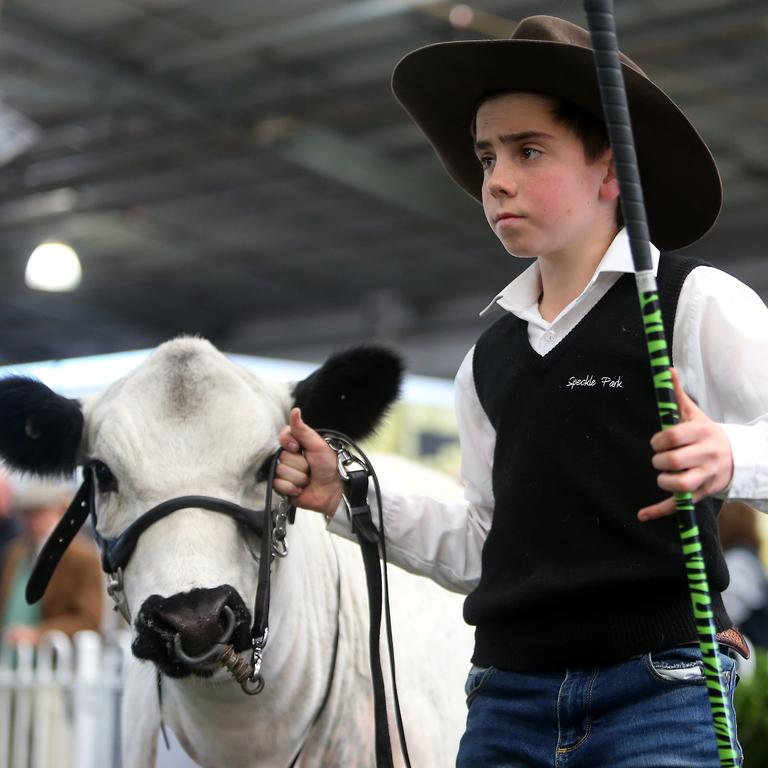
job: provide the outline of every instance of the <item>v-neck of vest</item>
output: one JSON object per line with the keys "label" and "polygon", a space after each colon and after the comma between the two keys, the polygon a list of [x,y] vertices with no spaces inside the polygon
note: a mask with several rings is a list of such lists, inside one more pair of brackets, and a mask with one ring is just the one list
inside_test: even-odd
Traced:
{"label": "v-neck of vest", "polygon": [[[527,353],[542,370],[546,369],[561,357],[585,333],[589,333],[589,325],[597,322],[598,309],[613,297],[621,290],[630,290],[634,292],[634,275],[626,274],[621,276],[574,327],[546,354],[540,355],[533,347],[528,336],[528,322],[518,318],[521,332],[525,334]],[[599,337],[595,333],[595,343],[599,342]]]}

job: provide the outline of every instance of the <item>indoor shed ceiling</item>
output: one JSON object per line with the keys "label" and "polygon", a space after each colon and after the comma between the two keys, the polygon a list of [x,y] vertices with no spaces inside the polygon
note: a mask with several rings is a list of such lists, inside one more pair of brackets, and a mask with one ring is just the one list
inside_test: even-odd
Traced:
{"label": "indoor shed ceiling", "polygon": [[[453,4],[402,0],[61,0],[5,0],[0,18],[0,104],[28,118],[39,130],[14,157],[0,156],[0,364],[149,347],[179,333],[200,333],[228,351],[312,359],[361,338],[384,338],[404,349],[415,372],[451,375],[484,322],[476,314],[522,267],[498,247],[476,204],[447,180],[433,153],[389,92],[392,66],[407,51],[430,42],[508,35],[514,20],[536,13],[559,15],[583,24],[581,3],[478,0],[471,28],[455,29],[448,20]],[[621,46],[682,106],[709,143],[721,167],[726,191],[724,211],[716,228],[695,247],[696,254],[734,273],[768,299],[768,216],[768,8],[764,0],[616,0]],[[79,251],[84,273],[82,286],[69,294],[40,293],[24,287],[23,272],[31,249],[44,239],[64,240]]]}

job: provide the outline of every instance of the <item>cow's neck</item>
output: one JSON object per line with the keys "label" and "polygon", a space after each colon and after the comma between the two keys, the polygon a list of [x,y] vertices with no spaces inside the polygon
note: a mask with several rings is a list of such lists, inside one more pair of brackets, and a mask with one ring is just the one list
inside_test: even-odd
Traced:
{"label": "cow's neck", "polygon": [[[234,681],[224,680],[218,683],[190,678],[179,680],[165,679],[163,685],[164,717],[193,756],[206,765],[253,765],[287,768],[317,716],[329,687],[335,639],[338,631],[338,599],[334,551],[329,537],[322,532],[313,536],[311,547],[301,528],[318,522],[304,519],[291,531],[289,557],[278,562],[272,589],[270,616],[270,639],[265,652],[262,670],[266,683],[263,692],[255,696],[246,696]],[[217,738],[205,738],[215,731]]]}

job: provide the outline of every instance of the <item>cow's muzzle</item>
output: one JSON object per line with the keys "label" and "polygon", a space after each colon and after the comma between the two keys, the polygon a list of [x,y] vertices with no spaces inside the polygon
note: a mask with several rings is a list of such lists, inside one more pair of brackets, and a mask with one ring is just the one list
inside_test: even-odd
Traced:
{"label": "cow's muzzle", "polygon": [[223,643],[231,644],[237,652],[250,649],[250,613],[236,590],[227,584],[213,589],[196,589],[164,598],[154,594],[146,599],[138,613],[135,622],[136,635],[132,645],[133,655],[151,661],[167,676],[179,678],[193,674],[209,677],[218,666],[209,662],[213,651]]}

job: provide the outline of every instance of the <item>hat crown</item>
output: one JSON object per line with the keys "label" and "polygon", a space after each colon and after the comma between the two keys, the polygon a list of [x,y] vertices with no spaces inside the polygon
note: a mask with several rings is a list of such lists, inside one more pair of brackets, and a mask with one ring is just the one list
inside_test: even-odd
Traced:
{"label": "hat crown", "polygon": [[511,36],[512,39],[537,40],[541,41],[556,42],[578,45],[585,47],[591,47],[589,33],[577,25],[560,18],[544,15],[537,15],[521,19]]}
{"label": "hat crown", "polygon": [[[542,42],[559,43],[577,46],[592,50],[592,44],[589,32],[585,29],[569,21],[555,17],[544,15],[537,15],[522,19],[509,38],[513,40],[525,40]],[[620,59],[622,63],[640,73],[645,75],[642,69],[628,57],[620,53]]]}

